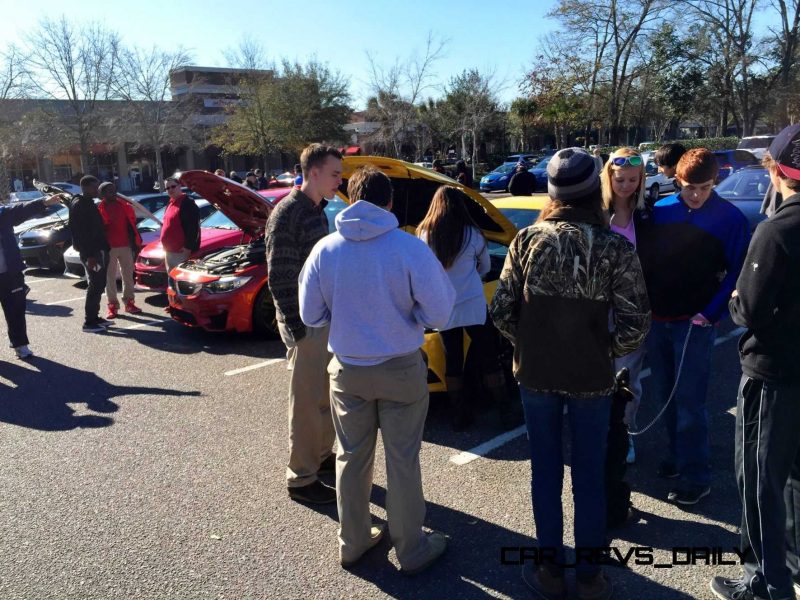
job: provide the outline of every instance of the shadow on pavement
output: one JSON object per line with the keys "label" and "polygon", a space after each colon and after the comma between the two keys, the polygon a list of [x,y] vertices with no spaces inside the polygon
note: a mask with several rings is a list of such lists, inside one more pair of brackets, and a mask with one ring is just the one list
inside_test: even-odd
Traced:
{"label": "shadow on pavement", "polygon": [[[372,583],[389,596],[399,598],[430,598],[439,595],[450,598],[486,598],[503,594],[513,598],[532,598],[532,593],[521,579],[521,566],[517,564],[504,565],[501,561],[502,548],[533,547],[537,542],[528,536],[448,507],[427,502],[426,525],[449,536],[448,549],[441,559],[421,574],[411,577],[404,576],[389,559],[391,543],[388,536],[373,550],[367,553],[351,571],[353,575]],[[608,568],[606,572],[617,588],[616,597],[685,598],[689,596],[663,586],[629,569]],[[386,493],[384,488],[373,485],[371,502],[385,508]],[[574,593],[574,573],[567,572],[568,585]],[[509,550],[507,556],[513,561],[519,554]],[[441,583],[444,577],[448,578],[446,584]]]}
{"label": "shadow on pavement", "polygon": [[69,367],[35,355],[26,362],[35,369],[13,363],[0,362],[0,378],[11,382],[11,387],[0,379],[0,422],[45,431],[63,431],[78,428],[104,427],[113,424],[113,418],[101,415],[76,415],[70,404],[81,403],[96,413],[108,414],[116,412],[120,407],[110,399],[120,396],[139,395],[181,396],[199,396],[200,392],[140,386],[119,386],[109,383],[93,373]]}
{"label": "shadow on pavement", "polygon": [[30,315],[48,317],[70,317],[74,312],[72,307],[62,304],[48,306],[48,305],[39,303],[29,298],[26,305],[26,314]]}

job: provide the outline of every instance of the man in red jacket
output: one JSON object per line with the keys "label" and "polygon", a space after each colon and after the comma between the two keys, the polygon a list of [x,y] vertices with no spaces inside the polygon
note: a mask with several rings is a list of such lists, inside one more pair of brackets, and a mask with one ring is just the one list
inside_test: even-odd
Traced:
{"label": "man in red jacket", "polygon": [[163,224],[161,231],[161,241],[165,256],[167,275],[176,267],[187,260],[193,252],[198,250],[200,246],[199,210],[193,199],[189,198],[182,190],[177,180],[169,177],[165,182],[170,201],[164,213]]}
{"label": "man in red jacket", "polygon": [[118,199],[116,187],[113,183],[105,182],[98,187],[101,200],[98,208],[102,217],[110,249],[106,283],[106,294],[108,302],[107,319],[115,319],[120,307],[118,299],[116,283],[117,271],[121,273],[123,288],[122,298],[125,304],[125,311],[132,314],[138,314],[142,312],[134,303],[134,256],[143,243],[136,227],[136,221],[133,207],[128,203]]}

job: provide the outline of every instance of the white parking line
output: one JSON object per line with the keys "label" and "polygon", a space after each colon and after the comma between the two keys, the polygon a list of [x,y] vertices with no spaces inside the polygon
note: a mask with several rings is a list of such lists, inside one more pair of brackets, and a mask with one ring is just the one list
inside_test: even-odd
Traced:
{"label": "white parking line", "polygon": [[[526,427],[523,425],[515,429],[502,434],[491,439],[469,450],[460,453],[451,457],[450,461],[457,465],[461,466],[469,463],[481,457],[526,433]],[[715,346],[718,346],[732,339],[739,337],[746,329],[742,327],[740,327],[715,340]],[[645,378],[651,375],[651,368],[646,368],[641,373],[641,378]]]}
{"label": "white parking line", "polygon": [[57,281],[61,281],[64,279],[56,277],[50,278],[38,278],[34,279],[28,278],[25,279],[26,284],[31,285],[42,282]]}
{"label": "white parking line", "polygon": [[170,316],[165,318],[155,319],[150,321],[139,323],[138,324],[124,327],[114,328],[119,331],[132,330],[146,327],[159,324],[171,320]]}
{"label": "white parking line", "polygon": [[523,425],[493,438],[469,450],[460,453],[451,457],[450,461],[457,465],[461,466],[473,461],[481,457],[526,433],[526,426]]}
{"label": "white parking line", "polygon": [[246,372],[269,366],[275,364],[280,363],[286,360],[282,358],[278,358],[276,359],[271,359],[245,367],[228,371],[223,374],[226,376],[232,376]]}
{"label": "white parking line", "polygon": [[81,295],[83,296],[71,298],[48,303],[45,304],[45,306],[49,306],[68,303],[79,300],[85,299],[86,295]]}

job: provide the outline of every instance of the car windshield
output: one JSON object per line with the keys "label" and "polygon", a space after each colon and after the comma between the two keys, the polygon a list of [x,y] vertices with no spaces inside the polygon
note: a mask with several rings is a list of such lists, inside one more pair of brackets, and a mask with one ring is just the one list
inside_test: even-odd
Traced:
{"label": "car windshield", "polygon": [[734,173],[722,181],[714,190],[721,196],[726,199],[745,199],[762,200],[769,186],[770,182],[768,171],[765,169],[743,169]]}
{"label": "car windshield", "polygon": [[235,230],[239,229],[234,222],[233,222],[225,215],[221,211],[217,211],[207,218],[201,223],[201,227],[208,228]]}
{"label": "car windshield", "polygon": [[[137,224],[137,229],[140,231],[157,231],[161,229],[161,226],[158,222],[151,218],[148,218],[143,220]],[[164,214],[166,210],[166,205],[152,214],[160,221],[163,221]]]}
{"label": "car windshield", "polygon": [[[522,208],[499,208],[500,212],[514,225],[517,230],[522,229],[531,225],[536,221],[540,211],[536,209]],[[492,256],[505,257],[508,251],[508,247],[504,245],[494,242],[489,242],[489,251]]]}
{"label": "car windshield", "polygon": [[545,157],[530,170],[538,171],[542,171],[546,169],[548,162],[549,164],[550,157]]}
{"label": "car windshield", "polygon": [[516,163],[508,163],[501,165],[495,169],[494,169],[493,173],[502,174],[507,174],[513,171],[516,167]]}
{"label": "car windshield", "polygon": [[743,149],[753,149],[768,148],[771,144],[774,138],[775,137],[760,137],[756,138],[744,138],[738,143],[738,148]]}

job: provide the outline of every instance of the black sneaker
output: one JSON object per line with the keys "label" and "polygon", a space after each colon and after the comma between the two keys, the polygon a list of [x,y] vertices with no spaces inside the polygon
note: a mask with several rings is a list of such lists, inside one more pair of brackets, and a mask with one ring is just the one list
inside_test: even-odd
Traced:
{"label": "black sneaker", "polygon": [[335,472],[336,455],[331,453],[320,465],[318,471],[318,475],[325,475],[334,474]]}
{"label": "black sneaker", "polygon": [[113,321],[108,320],[98,317],[96,323],[97,321],[97,324],[105,328],[112,326],[114,324]]}
{"label": "black sneaker", "polygon": [[716,597],[725,600],[755,600],[755,596],[748,587],[744,579],[731,580],[720,576],[715,576],[710,583],[710,589]]}
{"label": "black sneaker", "polygon": [[290,499],[300,502],[315,504],[324,504],[336,502],[336,489],[325,484],[318,480],[311,484],[300,487],[289,487],[288,491]]}
{"label": "black sneaker", "polygon": [[669,501],[684,505],[693,505],[699,502],[700,499],[710,494],[710,486],[689,486],[671,491],[668,496]]}
{"label": "black sneaker", "polygon": [[681,476],[675,464],[668,461],[663,461],[659,466],[657,471],[657,475],[662,478],[672,479]]}
{"label": "black sneaker", "polygon": [[88,321],[84,323],[82,330],[84,332],[96,333],[105,331],[105,327],[104,327],[95,320],[91,320],[93,321]]}

